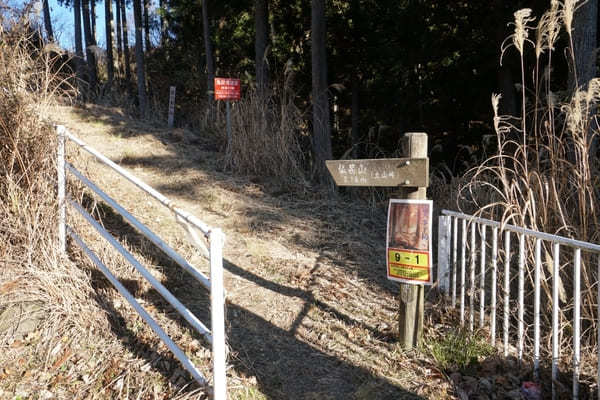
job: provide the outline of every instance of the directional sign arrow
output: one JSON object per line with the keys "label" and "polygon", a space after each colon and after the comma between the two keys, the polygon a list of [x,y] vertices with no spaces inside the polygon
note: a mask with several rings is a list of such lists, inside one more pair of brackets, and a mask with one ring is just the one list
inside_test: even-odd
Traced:
{"label": "directional sign arrow", "polygon": [[330,160],[326,161],[326,165],[334,180],[338,186],[372,186],[393,187],[397,186],[414,187],[428,187],[429,165],[428,158],[417,159],[411,158],[394,158],[392,159],[368,159],[346,160]]}

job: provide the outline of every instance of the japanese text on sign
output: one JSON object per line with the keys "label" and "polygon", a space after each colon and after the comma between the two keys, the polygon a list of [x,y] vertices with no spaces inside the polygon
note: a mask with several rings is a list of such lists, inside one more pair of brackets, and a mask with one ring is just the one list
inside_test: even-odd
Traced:
{"label": "japanese text on sign", "polygon": [[346,160],[327,160],[326,165],[334,180],[338,186],[371,186],[386,187],[395,186],[428,187],[428,159],[394,158],[392,159],[368,159]]}
{"label": "japanese text on sign", "polygon": [[388,279],[406,283],[421,284],[432,284],[431,238],[432,204],[431,200],[399,200],[391,199],[389,207],[386,252],[387,275]]}
{"label": "japanese text on sign", "polygon": [[344,184],[354,183],[355,184],[362,184],[366,185],[370,182],[378,180],[384,180],[390,178],[394,178],[395,174],[395,171],[378,170],[375,168],[369,168],[362,163],[355,164],[351,163],[346,164],[340,163],[337,167],[342,180]]}
{"label": "japanese text on sign", "polygon": [[241,84],[240,79],[228,78],[214,78],[215,94],[215,100],[240,100],[241,96]]}

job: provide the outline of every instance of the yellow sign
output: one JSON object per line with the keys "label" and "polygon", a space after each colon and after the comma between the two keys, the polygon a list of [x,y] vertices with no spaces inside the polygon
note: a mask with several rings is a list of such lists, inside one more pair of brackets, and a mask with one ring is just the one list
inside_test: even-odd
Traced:
{"label": "yellow sign", "polygon": [[391,264],[400,264],[408,266],[421,267],[429,267],[429,254],[425,252],[415,252],[406,250],[402,250],[388,249],[388,262]]}
{"label": "yellow sign", "polygon": [[388,279],[406,283],[421,284],[432,284],[431,235],[432,207],[432,200],[398,200],[392,199],[389,206],[388,215],[387,244],[387,275]]}
{"label": "yellow sign", "polygon": [[398,279],[408,279],[421,282],[428,282],[430,279],[429,272],[429,268],[420,268],[408,266],[390,264],[388,274],[390,277],[394,277]]}

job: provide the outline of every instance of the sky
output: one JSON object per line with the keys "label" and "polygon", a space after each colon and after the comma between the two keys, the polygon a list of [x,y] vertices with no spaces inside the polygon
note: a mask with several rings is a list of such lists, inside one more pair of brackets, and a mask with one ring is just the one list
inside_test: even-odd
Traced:
{"label": "sky", "polygon": [[[58,0],[49,0],[50,10],[54,34],[61,47],[74,52],[74,17],[72,7],[65,7],[59,4]],[[96,5],[96,39],[99,47],[106,48],[106,39],[104,26],[105,24],[104,1],[98,1]],[[135,31],[129,26],[133,24],[133,12],[130,5],[126,11],[130,37],[129,43],[132,43],[133,36],[130,34]],[[115,5],[113,0],[113,18],[116,14],[114,9]]]}

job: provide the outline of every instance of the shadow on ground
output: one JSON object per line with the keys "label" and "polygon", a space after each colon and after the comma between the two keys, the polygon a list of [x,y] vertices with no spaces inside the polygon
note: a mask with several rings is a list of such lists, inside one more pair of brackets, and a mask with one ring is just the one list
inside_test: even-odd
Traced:
{"label": "shadow on ground", "polygon": [[[185,177],[190,170],[200,171],[211,184],[236,193],[241,193],[260,202],[262,206],[259,211],[252,205],[241,211],[248,220],[250,227],[258,232],[272,232],[277,226],[293,220],[309,221],[317,235],[310,235],[299,232],[288,239],[291,244],[309,247],[319,253],[340,270],[340,274],[356,275],[359,280],[365,280],[378,287],[380,291],[394,296],[398,286],[385,278],[384,257],[377,257],[378,262],[369,261],[369,265],[364,265],[364,260],[373,260],[373,254],[383,254],[385,243],[385,216],[382,210],[374,210],[367,205],[344,201],[343,197],[333,200],[323,198],[311,188],[296,192],[271,183],[265,178],[253,176],[243,177],[233,177],[224,172],[223,155],[217,152],[215,144],[208,138],[188,131],[184,140],[178,135],[173,135],[164,126],[156,127],[130,119],[110,108],[91,105],[84,108],[74,108],[77,115],[83,120],[100,122],[105,125],[109,134],[127,140],[135,140],[141,136],[154,136],[165,145],[169,155],[148,157],[142,156],[128,156],[118,161],[123,167],[139,167],[160,172],[169,171],[170,175]],[[221,211],[210,208],[210,193],[194,187],[199,182],[168,182],[155,188],[169,195],[176,195],[208,206],[211,212],[224,217]],[[257,186],[260,190],[248,190]],[[339,258],[338,253],[344,254]]]}
{"label": "shadow on ground", "polygon": [[[229,363],[237,372],[238,376],[255,377],[258,389],[269,399],[415,399],[421,398],[384,378],[375,375],[363,368],[352,365],[302,340],[297,331],[309,308],[314,307],[341,320],[357,325],[362,323],[315,299],[311,293],[267,280],[225,260],[225,267],[229,272],[263,287],[287,296],[303,299],[305,306],[289,330],[281,329],[253,312],[235,304],[228,303],[226,315],[228,342],[231,351]],[[100,217],[106,229],[121,241],[129,243],[131,247],[145,249],[145,257],[151,264],[159,267],[165,277],[163,284],[170,290],[204,322],[210,327],[208,292],[198,283],[194,281],[143,236],[134,229],[119,215],[103,203],[96,203],[94,214]],[[110,316],[112,330],[135,355],[145,359],[167,379],[176,382],[179,376],[173,376],[179,367],[178,362],[169,354],[155,352],[158,339],[141,337],[128,326],[123,314],[108,301],[105,292],[110,286],[110,282],[98,271],[93,268],[91,273],[96,295],[95,300]],[[154,290],[141,291],[139,282],[127,280],[123,283],[133,294],[172,319],[180,326],[187,326],[186,322],[176,314],[175,310]],[[370,328],[371,334],[386,340],[392,340],[385,333]],[[196,384],[183,389],[189,392],[197,389]],[[88,197],[83,200],[89,206],[94,204],[92,199]]]}

